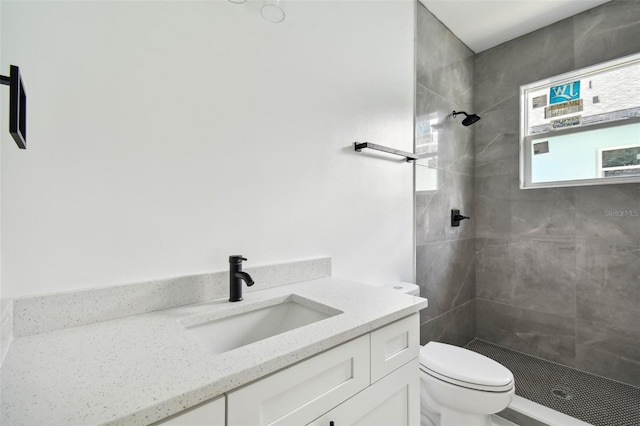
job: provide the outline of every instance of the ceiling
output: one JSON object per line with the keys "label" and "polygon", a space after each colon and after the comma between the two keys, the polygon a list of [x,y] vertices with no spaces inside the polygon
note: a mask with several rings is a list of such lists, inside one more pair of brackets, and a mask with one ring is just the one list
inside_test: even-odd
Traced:
{"label": "ceiling", "polygon": [[507,41],[536,30],[609,1],[610,0],[418,0],[423,4],[461,40],[476,53],[483,51]]}

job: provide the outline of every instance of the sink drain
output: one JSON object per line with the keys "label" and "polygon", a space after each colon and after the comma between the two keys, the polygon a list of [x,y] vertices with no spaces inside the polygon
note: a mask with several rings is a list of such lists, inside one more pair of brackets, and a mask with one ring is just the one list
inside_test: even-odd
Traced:
{"label": "sink drain", "polygon": [[551,392],[554,396],[560,399],[564,400],[568,400],[572,399],[574,395],[569,391],[564,389],[553,389]]}

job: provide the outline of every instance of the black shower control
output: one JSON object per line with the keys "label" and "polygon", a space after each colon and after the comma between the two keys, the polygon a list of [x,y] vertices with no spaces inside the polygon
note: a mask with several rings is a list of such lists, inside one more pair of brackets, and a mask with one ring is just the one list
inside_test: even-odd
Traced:
{"label": "black shower control", "polygon": [[460,221],[461,221],[465,219],[470,219],[470,217],[464,216],[460,214],[460,210],[456,209],[452,209],[451,212],[451,226],[453,227],[457,227],[460,225]]}

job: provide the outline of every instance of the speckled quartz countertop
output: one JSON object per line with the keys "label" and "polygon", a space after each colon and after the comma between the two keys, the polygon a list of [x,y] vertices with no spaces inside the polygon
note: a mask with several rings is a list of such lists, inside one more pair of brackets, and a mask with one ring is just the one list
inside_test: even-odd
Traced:
{"label": "speckled quartz countertop", "polygon": [[[418,311],[428,305],[425,299],[335,278],[324,278],[244,294],[243,302],[233,303],[221,299],[24,337],[14,339],[1,368],[1,425],[90,425],[96,424],[139,425],[148,424],[220,395],[228,391]],[[183,324],[192,323],[195,316],[224,315],[228,312],[250,309],[271,299],[284,298],[292,293],[344,312],[321,321],[221,354],[211,353],[187,331]]]}

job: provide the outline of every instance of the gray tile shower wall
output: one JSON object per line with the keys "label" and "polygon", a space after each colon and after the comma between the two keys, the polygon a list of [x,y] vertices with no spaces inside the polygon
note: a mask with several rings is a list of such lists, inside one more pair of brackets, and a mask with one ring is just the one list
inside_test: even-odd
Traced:
{"label": "gray tile shower wall", "polygon": [[421,324],[475,298],[475,280],[474,239],[459,239],[448,241],[441,241],[424,244],[417,246],[416,255],[421,261],[417,265],[417,277],[421,287],[421,294],[428,295],[429,307],[421,313]]}
{"label": "gray tile shower wall", "polygon": [[570,366],[575,366],[575,319],[557,315],[530,310],[515,306],[478,298],[476,302],[476,332],[478,338],[490,342],[500,342],[502,346],[516,350]]}
{"label": "gray tile shower wall", "polygon": [[576,254],[575,243],[570,239],[562,239],[554,240],[546,238],[526,237],[519,238],[479,239],[476,242],[478,250],[476,285],[477,297],[484,299],[502,303],[542,313],[554,314],[568,318],[575,318],[576,310]]}
{"label": "gray tile shower wall", "polygon": [[[422,157],[415,166],[430,171],[430,180],[426,188],[418,188],[416,195],[416,250],[417,280],[423,296],[429,298],[429,307],[421,312],[421,344],[434,340],[463,346],[475,337],[475,221],[475,213],[473,205],[474,171],[474,144],[473,127],[461,126],[462,117],[452,118],[452,110],[470,111],[472,106],[474,53],[456,37],[420,3],[418,2],[416,46],[416,152]],[[450,211],[454,207],[473,219],[463,221],[460,227],[450,227]]]}
{"label": "gray tile shower wall", "polygon": [[574,188],[520,190],[518,180],[519,85],[640,51],[640,8],[637,1],[613,1],[475,55],[474,109],[483,118],[475,126],[475,197],[474,201],[476,242],[476,330],[478,338],[634,385],[640,385],[640,333],[636,330],[640,319],[640,217],[615,215],[610,212],[640,209],[640,184],[595,186]]}
{"label": "gray tile shower wall", "polygon": [[476,334],[475,324],[476,308],[476,301],[473,299],[423,323],[420,330],[420,340],[425,343],[432,340],[460,346],[464,346],[468,343],[473,340]]}

